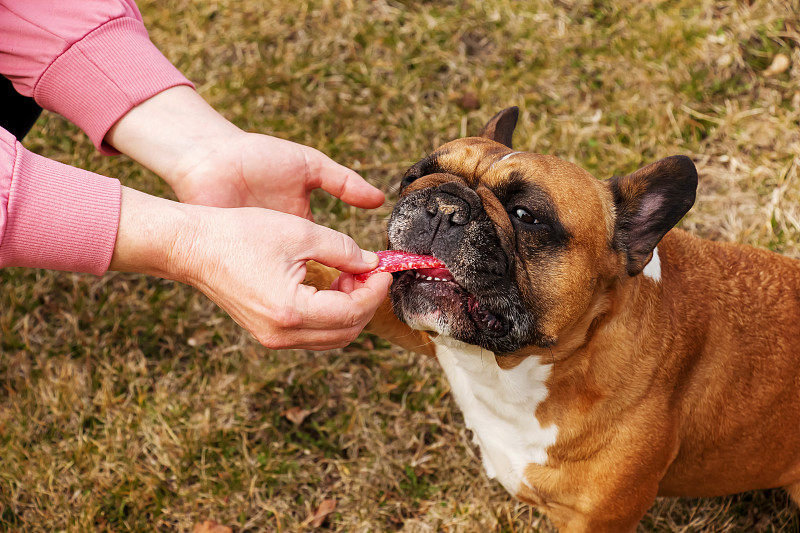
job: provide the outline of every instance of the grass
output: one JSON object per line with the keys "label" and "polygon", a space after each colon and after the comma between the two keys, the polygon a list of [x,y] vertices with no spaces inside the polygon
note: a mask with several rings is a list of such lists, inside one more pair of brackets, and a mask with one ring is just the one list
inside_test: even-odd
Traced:
{"label": "grass", "polygon": [[[700,171],[699,201],[681,225],[707,238],[745,242],[800,258],[800,10],[792,0],[511,1],[371,1],[141,0],[140,5],[153,40],[218,110],[243,128],[276,135],[319,148],[387,191],[390,203],[374,212],[357,211],[319,194],[313,198],[318,221],[350,234],[367,248],[382,248],[382,230],[404,168],[443,142],[475,131],[503,106],[518,105],[523,110],[515,146],[575,161],[602,178],[631,171],[666,154],[691,155]],[[178,284],[135,275],[110,274],[100,277],[6,268],[0,277],[0,531],[191,531],[194,524],[210,518],[241,531],[306,531],[324,500],[335,499],[335,508],[317,529],[325,531],[550,532],[547,521],[487,480],[438,365],[366,335],[348,349],[321,353],[264,350],[200,293]],[[800,516],[781,490],[716,499],[660,499],[638,529],[659,532],[800,532]],[[140,190],[171,197],[160,179],[127,160],[99,156],[81,132],[57,116],[45,114],[24,144],[48,157],[115,177]],[[767,77],[763,72],[779,52],[791,58],[790,69]]]}

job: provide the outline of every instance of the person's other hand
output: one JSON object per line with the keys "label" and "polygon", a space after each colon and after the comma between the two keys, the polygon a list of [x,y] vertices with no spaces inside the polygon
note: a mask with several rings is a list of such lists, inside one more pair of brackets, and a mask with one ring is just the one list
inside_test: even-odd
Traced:
{"label": "person's other hand", "polygon": [[323,350],[345,346],[359,334],[386,296],[392,275],[376,275],[364,284],[346,291],[332,290],[319,291],[303,284],[308,259],[350,273],[360,273],[374,268],[378,262],[376,254],[362,251],[350,237],[295,216],[258,208],[220,209],[178,204],[124,188],[122,213],[116,247],[110,269],[148,273],[188,283],[200,289],[265,346],[272,348],[300,348]]}
{"label": "person's other hand", "polygon": [[118,121],[106,136],[106,142],[157,173],[168,182],[181,202],[220,207],[263,207],[311,219],[309,200],[311,191],[320,188],[354,206],[364,208],[378,208],[384,201],[383,193],[365,181],[355,172],[335,162],[316,149],[266,135],[243,132],[216,112],[191,87],[179,86],[162,92],[134,108]]}

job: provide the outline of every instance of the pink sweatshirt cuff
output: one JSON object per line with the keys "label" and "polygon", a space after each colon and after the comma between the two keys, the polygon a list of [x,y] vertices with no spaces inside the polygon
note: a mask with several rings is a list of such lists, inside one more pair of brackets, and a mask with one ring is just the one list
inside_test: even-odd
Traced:
{"label": "pink sweatshirt cuff", "polygon": [[[10,187],[6,188],[0,183],[0,194],[4,190],[8,191],[6,213],[0,212],[0,230],[5,226],[0,239],[0,267],[17,266],[102,274],[108,269],[115,245],[121,206],[121,186],[119,181],[53,161],[28,151],[20,143],[0,137],[0,168],[13,169],[10,175]],[[4,203],[5,198],[0,198],[0,206]]]}
{"label": "pink sweatshirt cuff", "polygon": [[178,85],[193,86],[160,52],[150,41],[144,25],[136,18],[124,17],[107,22],[70,47],[53,62],[42,75],[35,87],[33,96],[41,106],[59,113],[82,129],[100,151],[106,154],[119,154],[109,145],[102,140],[111,127],[132,108],[162,91]]}

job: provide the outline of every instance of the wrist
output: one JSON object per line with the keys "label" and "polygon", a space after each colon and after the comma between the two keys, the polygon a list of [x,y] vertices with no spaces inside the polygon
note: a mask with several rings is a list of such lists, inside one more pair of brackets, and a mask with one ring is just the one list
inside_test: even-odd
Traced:
{"label": "wrist", "polygon": [[194,251],[192,244],[196,239],[198,223],[196,211],[204,209],[196,206],[189,206],[149,195],[123,186],[119,228],[109,270],[141,273],[192,284],[193,278],[191,264],[191,258]]}
{"label": "wrist", "polygon": [[194,165],[204,160],[219,149],[220,142],[244,133],[217,112],[191,87],[177,86],[159,93],[132,109],[111,127],[104,141],[159,175],[175,190]]}

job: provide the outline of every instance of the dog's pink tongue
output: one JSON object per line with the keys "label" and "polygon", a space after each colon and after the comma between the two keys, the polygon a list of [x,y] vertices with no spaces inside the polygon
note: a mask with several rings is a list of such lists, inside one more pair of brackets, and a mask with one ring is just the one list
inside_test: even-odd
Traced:
{"label": "dog's pink tongue", "polygon": [[381,272],[394,272],[427,268],[445,268],[445,264],[434,256],[413,254],[398,250],[385,250],[376,252],[379,257],[379,265],[372,271],[353,276],[358,282],[365,282],[371,275]]}

